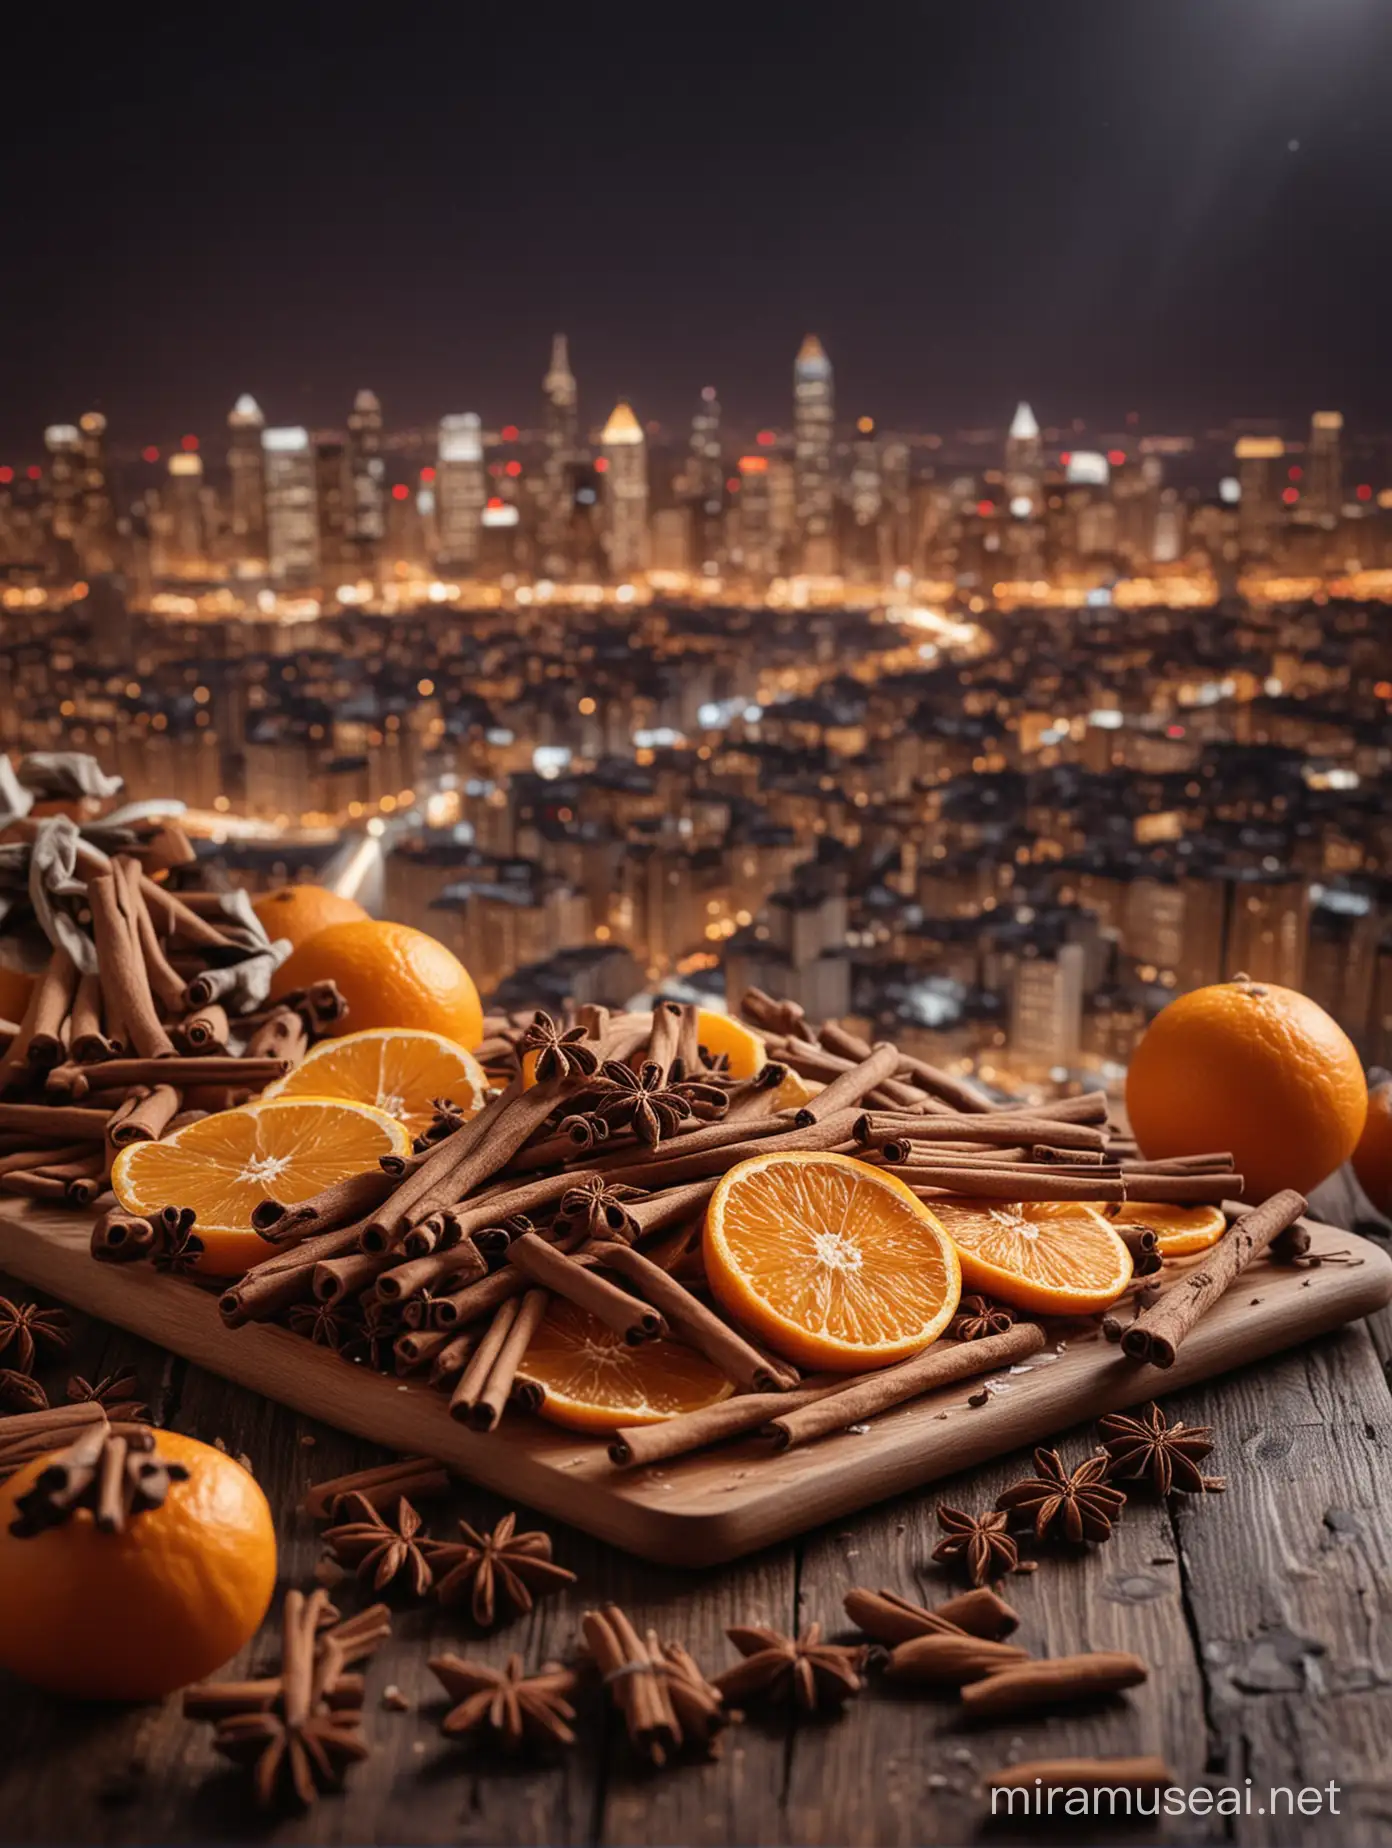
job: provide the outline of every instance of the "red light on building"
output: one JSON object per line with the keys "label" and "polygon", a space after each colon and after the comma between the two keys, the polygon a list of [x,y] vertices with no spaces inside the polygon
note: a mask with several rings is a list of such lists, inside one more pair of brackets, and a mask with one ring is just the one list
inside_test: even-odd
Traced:
{"label": "red light on building", "polygon": [[1106,452],[1106,460],[1111,467],[1119,467],[1125,464],[1127,459],[1125,451],[1120,449],[1112,449]]}
{"label": "red light on building", "polygon": [[741,483],[740,478],[736,476],[727,478],[725,486],[728,492],[733,493],[740,491]]}
{"label": "red light on building", "polygon": [[427,465],[420,470],[420,478],[423,483],[433,483],[436,478],[436,470],[433,466]]}
{"label": "red light on building", "polygon": [[989,499],[981,499],[976,504],[976,511],[978,515],[984,518],[992,514],[995,509],[995,503]]}
{"label": "red light on building", "polygon": [[1186,729],[1184,725],[1175,723],[1166,726],[1166,736],[1172,739],[1178,739],[1183,738],[1186,734]]}
{"label": "red light on building", "polygon": [[513,424],[505,424],[500,431],[500,439],[505,442],[513,442],[517,440],[519,435],[519,428]]}
{"label": "red light on building", "polygon": [[157,463],[160,458],[160,449],[154,445],[147,445],[141,452],[142,460],[149,464]]}
{"label": "red light on building", "polygon": [[757,444],[765,447],[772,446],[776,441],[776,434],[773,430],[764,429],[757,432],[756,437]]}
{"label": "red light on building", "polygon": [[181,439],[181,447],[184,451],[192,453],[199,450],[199,438],[193,434],[185,434]]}
{"label": "red light on building", "polygon": [[1292,482],[1299,482],[1303,477],[1303,469],[1298,465],[1292,465],[1288,470],[1288,480]]}
{"label": "red light on building", "polygon": [[29,465],[26,471],[27,478],[32,481],[36,481],[42,479],[42,468],[38,465]]}
{"label": "red light on building", "polygon": [[1062,451],[1059,458],[1061,465],[1067,467],[1070,463],[1072,459],[1072,451]]}
{"label": "red light on building", "polygon": [[391,492],[393,499],[399,502],[407,499],[409,494],[409,489],[406,483],[397,483],[392,486]]}
{"label": "red light on building", "polygon": [[607,472],[609,467],[609,460],[602,456],[595,459],[594,466],[596,472],[602,474]]}
{"label": "red light on building", "polygon": [[1294,506],[1300,498],[1299,490],[1292,485],[1283,490],[1281,499],[1286,506]]}
{"label": "red light on building", "polygon": [[1357,485],[1355,492],[1358,500],[1364,502],[1371,500],[1373,492],[1371,485],[1367,483],[1361,483]]}
{"label": "red light on building", "polygon": [[497,510],[503,508],[504,502],[502,498],[497,496],[493,496],[488,498],[486,505],[489,510]]}
{"label": "red light on building", "polygon": [[520,461],[516,459],[510,459],[506,464],[505,471],[508,476],[515,478],[520,476],[522,472],[522,465]]}
{"label": "red light on building", "polygon": [[14,477],[14,469],[7,465],[5,466],[0,466],[0,484],[7,485],[13,481]]}

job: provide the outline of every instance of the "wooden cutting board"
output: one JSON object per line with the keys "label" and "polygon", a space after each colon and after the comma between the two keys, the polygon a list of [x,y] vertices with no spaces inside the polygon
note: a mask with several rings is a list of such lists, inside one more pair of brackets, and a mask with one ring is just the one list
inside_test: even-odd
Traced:
{"label": "wooden cutting board", "polygon": [[214,1296],[145,1266],[100,1265],[89,1257],[90,1219],[43,1205],[0,1204],[0,1271],[294,1409],[399,1452],[434,1455],[458,1474],[637,1554],[669,1564],[704,1566],[725,1561],[897,1493],[955,1473],[1081,1422],[1239,1367],[1372,1312],[1392,1298],[1392,1260],[1368,1242],[1326,1226],[1315,1227],[1313,1252],[1346,1252],[1352,1260],[1300,1270],[1258,1261],[1184,1342],[1175,1366],[1165,1372],[1127,1360],[1094,1329],[1071,1328],[1025,1368],[998,1376],[984,1406],[967,1405],[974,1380],[889,1411],[866,1427],[772,1457],[756,1438],[648,1469],[615,1470],[602,1443],[511,1412],[495,1434],[479,1435],[450,1420],[445,1399],[428,1386],[370,1373],[279,1327],[224,1328]]}

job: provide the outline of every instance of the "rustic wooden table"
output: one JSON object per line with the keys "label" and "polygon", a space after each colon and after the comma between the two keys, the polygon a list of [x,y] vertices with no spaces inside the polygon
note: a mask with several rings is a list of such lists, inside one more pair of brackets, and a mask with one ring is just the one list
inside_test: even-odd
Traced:
{"label": "rustic wooden table", "polygon": [[[295,1843],[957,1843],[983,1832],[979,1776],[1014,1759],[1149,1752],[1164,1754],[1184,1784],[1253,1782],[1252,1814],[1161,1823],[1162,1840],[1361,1844],[1392,1841],[1392,1694],[1392,1409],[1384,1366],[1392,1352],[1392,1312],[1170,1401],[1173,1415],[1214,1426],[1227,1494],[1161,1503],[1134,1497],[1110,1543],[1079,1561],[1050,1561],[1005,1587],[1024,1618],[1021,1640],[1041,1654],[1110,1647],[1137,1650],[1152,1666],[1150,1682],[1118,1702],[988,1730],[964,1728],[952,1700],[895,1697],[875,1684],[839,1720],[749,1721],[727,1736],[722,1758],[649,1775],[636,1770],[614,1725],[586,1701],[578,1748],[553,1762],[511,1764],[441,1739],[441,1694],[424,1663],[446,1647],[498,1662],[517,1649],[531,1666],[568,1650],[584,1608],[608,1597],[685,1642],[709,1670],[735,1659],[722,1630],[738,1620],[844,1629],[841,1595],[851,1584],[883,1585],[930,1604],[954,1588],[931,1560],[938,1500],[985,1507],[1026,1460],[1014,1457],[705,1575],[651,1567],[572,1530],[555,1530],[556,1557],[579,1574],[577,1586],[479,1642],[459,1614],[407,1606],[370,1670],[367,1724],[376,1749],[346,1789],[302,1817],[265,1826],[248,1804],[245,1782],[211,1752],[209,1727],[184,1723],[176,1701],[137,1710],[88,1710],[36,1696],[0,1676],[0,1843],[157,1843],[264,1839]],[[295,1509],[308,1483],[380,1460],[382,1454],[101,1325],[80,1328],[72,1365],[90,1378],[134,1362],[162,1423],[246,1454],[279,1515],[283,1583],[308,1584],[318,1557],[315,1527]],[[1271,1814],[1269,1788],[1326,1786],[1335,1782],[1338,1816]],[[1321,1218],[1350,1225],[1358,1214],[1353,1190],[1335,1181],[1315,1201]],[[461,1487],[457,1507],[478,1525],[504,1511],[493,1497]],[[1071,1823],[1066,1840],[1116,1840],[1119,1829]],[[404,1713],[380,1706],[380,1690],[394,1684],[410,1704]],[[990,1840],[1023,1839],[1023,1828],[995,1822]],[[1074,1454],[1091,1445],[1087,1431],[1065,1440]]]}

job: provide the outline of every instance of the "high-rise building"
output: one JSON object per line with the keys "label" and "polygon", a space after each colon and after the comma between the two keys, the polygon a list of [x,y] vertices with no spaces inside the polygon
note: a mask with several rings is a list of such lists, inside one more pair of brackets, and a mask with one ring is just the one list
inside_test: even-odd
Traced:
{"label": "high-rise building", "polygon": [[382,408],[374,392],[364,389],[357,392],[348,421],[348,463],[351,493],[350,498],[349,541],[355,554],[358,573],[373,579],[379,566],[382,541],[385,534],[385,466],[382,454]]}
{"label": "high-rise building", "polygon": [[812,575],[828,575],[835,570],[834,505],[832,458],[834,427],[834,379],[832,366],[816,334],[806,335],[794,362],[794,465],[796,522],[802,546],[802,569]]}
{"label": "high-rise building", "polygon": [[890,437],[880,449],[880,468],[883,499],[882,529],[884,536],[883,555],[888,572],[913,568],[912,511],[912,493],[909,444],[902,439]]}
{"label": "high-rise building", "polygon": [[572,473],[578,450],[578,394],[576,380],[570,367],[566,334],[554,334],[550,364],[543,380],[545,400],[545,452],[539,526],[542,571],[549,576],[563,575],[568,565],[567,550],[572,510]]}
{"label": "high-rise building", "polygon": [[356,560],[349,536],[352,503],[346,444],[339,436],[317,437],[314,444],[315,492],[320,576],[326,585],[336,585],[354,572]]}
{"label": "high-rise building", "polygon": [[1029,402],[1019,401],[1006,439],[1004,459],[1007,498],[1011,513],[1018,518],[1033,517],[1041,505],[1042,497],[1043,452],[1039,427]]}
{"label": "high-rise building", "polygon": [[70,424],[55,424],[45,428],[44,439],[49,458],[47,479],[48,521],[50,536],[60,570],[71,568],[75,563],[75,548],[80,518],[81,475],[81,437],[77,427]]}
{"label": "high-rise building", "polygon": [[265,465],[265,503],[267,530],[269,574],[273,581],[287,587],[305,587],[318,583],[319,569],[315,459],[308,431],[299,426],[264,429],[261,438]]}
{"label": "high-rise building", "polygon": [[166,480],[158,524],[160,573],[181,578],[196,576],[203,570],[206,553],[203,495],[204,475],[202,459],[198,453],[179,450],[168,456]]}
{"label": "high-rise building", "polygon": [[107,471],[105,448],[106,418],[100,412],[91,411],[83,415],[79,423],[82,463],[79,555],[82,568],[89,578],[114,568],[116,541],[114,511]]}
{"label": "high-rise building", "polygon": [[709,575],[718,575],[721,563],[724,497],[724,474],[721,443],[721,408],[715,387],[708,385],[702,389],[692,425],[690,454],[686,473],[692,508],[692,539],[695,569]]}
{"label": "high-rise building", "polygon": [[439,537],[439,565],[444,569],[470,574],[477,571],[480,552],[482,516],[488,498],[485,478],[481,420],[477,413],[462,413],[443,416],[439,425],[436,494]]}
{"label": "high-rise building", "polygon": [[1341,446],[1343,415],[1337,411],[1316,411],[1312,415],[1307,457],[1305,503],[1309,512],[1322,521],[1332,524],[1338,519],[1342,504],[1342,469]]}
{"label": "high-rise building", "polygon": [[770,493],[770,459],[764,455],[756,453],[741,457],[738,464],[740,486],[737,513],[739,563],[741,574],[761,584],[776,575],[778,568],[778,548],[774,534]]}
{"label": "high-rise building", "polygon": [[648,558],[648,492],[647,447],[643,432],[629,403],[620,400],[602,432],[604,522],[610,577],[623,580],[646,569]]}
{"label": "high-rise building", "polygon": [[229,432],[227,458],[230,480],[230,546],[233,564],[263,564],[267,555],[265,492],[265,467],[262,447],[263,413],[252,394],[242,393],[227,418]]}
{"label": "high-rise building", "polygon": [[1234,454],[1237,463],[1240,500],[1238,511],[1239,554],[1245,559],[1266,558],[1272,553],[1281,520],[1281,495],[1280,463],[1285,453],[1282,441],[1277,437],[1243,436],[1235,443]]}

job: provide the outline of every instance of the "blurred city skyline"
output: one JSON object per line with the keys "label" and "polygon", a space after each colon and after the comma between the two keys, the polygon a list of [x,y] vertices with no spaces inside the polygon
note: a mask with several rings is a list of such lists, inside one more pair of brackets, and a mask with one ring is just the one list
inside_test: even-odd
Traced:
{"label": "blurred city skyline", "polygon": [[137,445],[216,425],[237,393],[251,390],[284,423],[333,424],[353,391],[369,382],[399,424],[425,424],[462,402],[493,423],[526,422],[536,394],[536,351],[565,326],[595,419],[628,396],[644,420],[681,421],[700,386],[714,382],[731,416],[773,422],[785,408],[787,342],[815,326],[835,360],[843,405],[912,429],[984,422],[1027,395],[1045,420],[1190,428],[1230,419],[1305,416],[1312,404],[1346,404],[1375,428],[1392,421],[1392,380],[1378,361],[1390,285],[1377,242],[1392,130],[1377,93],[1392,45],[1392,17],[1366,0],[1235,0],[1227,7],[1135,1],[1117,12],[1062,3],[997,20],[949,7],[879,7],[850,36],[814,9],[768,9],[681,47],[620,14],[578,18],[546,7],[515,21],[336,9],[332,20],[249,14],[234,43],[199,42],[172,12],[98,28],[74,67],[42,21],[28,27],[62,85],[19,85],[9,107],[11,285],[0,297],[0,338],[12,359],[0,443],[22,450],[53,417],[96,407]]}

